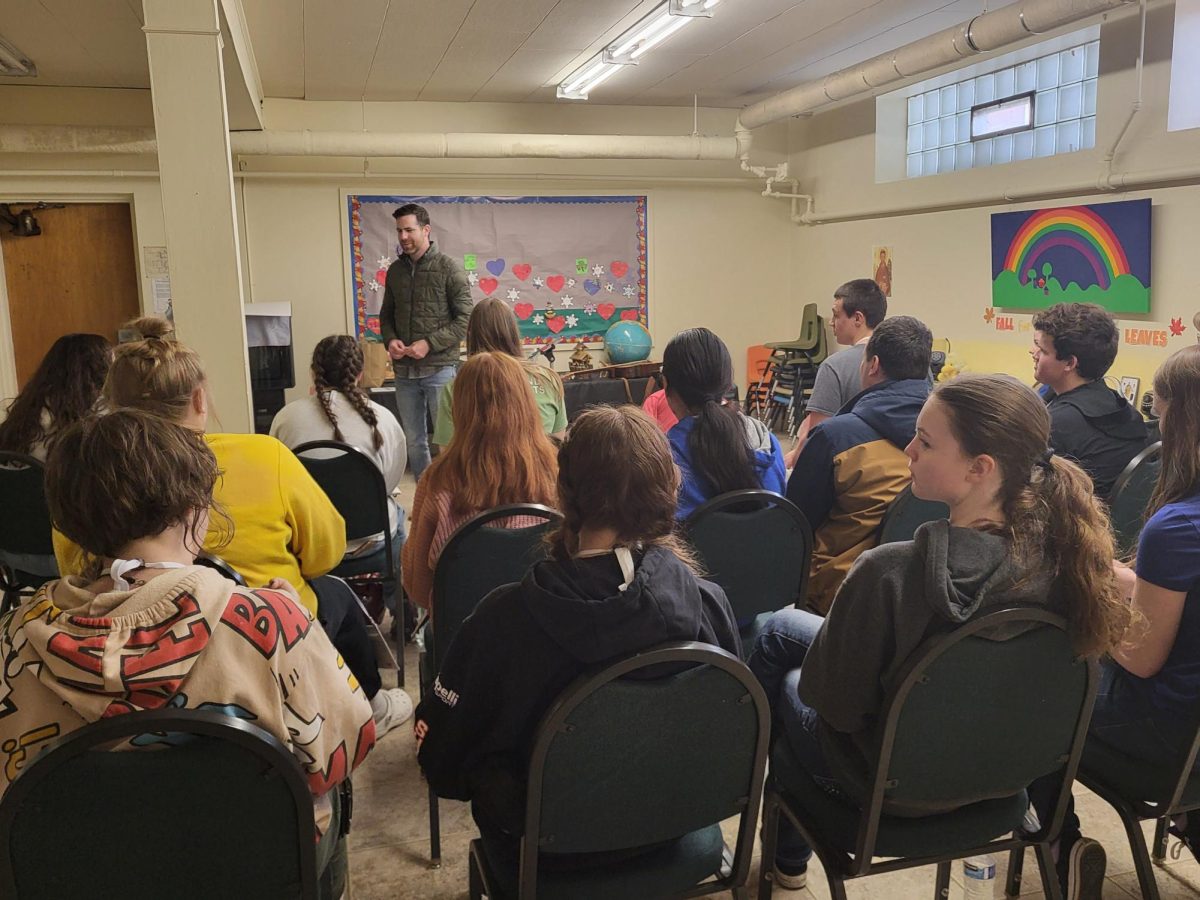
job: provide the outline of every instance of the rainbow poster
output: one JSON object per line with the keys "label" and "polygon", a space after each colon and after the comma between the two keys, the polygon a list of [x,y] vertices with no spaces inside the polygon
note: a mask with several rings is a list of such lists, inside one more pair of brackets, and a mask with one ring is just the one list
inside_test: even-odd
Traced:
{"label": "rainbow poster", "polygon": [[997,308],[1042,309],[1060,302],[1094,302],[1115,313],[1146,313],[1150,311],[1151,265],[1151,200],[1138,200],[994,214],[991,218],[992,254],[992,304]]}

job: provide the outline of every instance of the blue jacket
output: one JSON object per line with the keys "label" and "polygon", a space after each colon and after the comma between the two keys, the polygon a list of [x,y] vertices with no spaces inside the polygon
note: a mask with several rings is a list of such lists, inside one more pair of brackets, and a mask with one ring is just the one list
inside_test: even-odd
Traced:
{"label": "blue jacket", "polygon": [[[716,488],[692,467],[689,439],[698,419],[694,416],[685,416],[667,433],[674,459],[681,471],[682,480],[679,493],[676,517],[681,520],[686,518],[699,506],[716,495]],[[779,442],[761,421],[742,415],[749,444],[753,450],[761,488],[783,494],[786,482],[786,470]]]}
{"label": "blue jacket", "polygon": [[814,531],[814,551],[807,603],[822,613],[827,612],[841,583],[858,555],[876,544],[876,533],[889,504],[911,480],[904,449],[914,437],[916,418],[931,389],[926,378],[884,382],[862,392],[840,414],[821,423],[810,434],[787,485],[787,497],[803,511]]}

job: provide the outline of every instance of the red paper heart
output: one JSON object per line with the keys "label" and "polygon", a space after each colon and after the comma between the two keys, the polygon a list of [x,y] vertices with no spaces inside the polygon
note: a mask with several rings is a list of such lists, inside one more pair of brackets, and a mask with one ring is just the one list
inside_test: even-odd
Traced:
{"label": "red paper heart", "polygon": [[512,267],[512,272],[519,280],[523,281],[527,280],[531,273],[532,269],[531,265],[527,264],[517,264]]}
{"label": "red paper heart", "polygon": [[491,295],[498,287],[498,280],[494,278],[484,278],[479,281],[479,288],[487,295]]}
{"label": "red paper heart", "polygon": [[534,307],[531,303],[516,303],[513,308],[515,315],[522,320],[526,320],[532,315]]}
{"label": "red paper heart", "polygon": [[613,303],[602,303],[597,306],[597,314],[603,319],[608,320],[614,313],[616,308]]}
{"label": "red paper heart", "polygon": [[622,261],[612,261],[609,266],[610,272],[615,278],[622,278],[628,273],[629,269],[628,264]]}
{"label": "red paper heart", "polygon": [[375,274],[375,281],[382,286],[386,284],[386,280],[387,270],[383,268],[379,268]]}
{"label": "red paper heart", "polygon": [[636,320],[638,317],[638,310],[631,308],[622,310],[619,317],[624,320]]}
{"label": "red paper heart", "polygon": [[560,275],[555,275],[547,277],[546,282],[547,287],[552,291],[556,293],[560,292],[563,288],[565,283],[565,278]]}
{"label": "red paper heart", "polygon": [[565,318],[561,316],[556,316],[546,320],[546,327],[552,332],[556,334],[562,331],[565,326]]}

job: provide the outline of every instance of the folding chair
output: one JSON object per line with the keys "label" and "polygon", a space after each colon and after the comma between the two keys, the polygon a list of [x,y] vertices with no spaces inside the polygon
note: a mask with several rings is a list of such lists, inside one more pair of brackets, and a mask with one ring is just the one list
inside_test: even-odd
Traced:
{"label": "folding chair", "polygon": [[911,485],[907,485],[891,502],[879,526],[878,544],[912,540],[918,527],[926,522],[949,518],[949,507],[941,501],[931,501],[918,498],[913,494]]}
{"label": "folding chair", "polygon": [[1132,459],[1114,483],[1109,499],[1110,518],[1116,540],[1118,555],[1122,557],[1136,553],[1138,540],[1146,519],[1146,510],[1156,485],[1161,464],[1162,443],[1160,441],[1148,446]]}
{"label": "folding chair", "polygon": [[31,456],[4,451],[0,453],[0,508],[5,512],[0,518],[0,587],[3,591],[0,613],[15,606],[23,595],[30,595],[43,584],[59,576],[52,541],[52,528],[44,490],[44,467],[40,461]]}

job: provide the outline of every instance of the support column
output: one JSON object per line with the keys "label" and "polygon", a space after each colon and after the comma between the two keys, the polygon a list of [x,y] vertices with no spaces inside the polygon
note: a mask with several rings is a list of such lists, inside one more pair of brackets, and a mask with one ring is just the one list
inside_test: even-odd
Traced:
{"label": "support column", "polygon": [[231,164],[218,0],[143,0],[162,196],[174,316],[180,339],[201,353],[208,378],[212,402],[211,431],[250,432],[253,426],[237,222]]}

